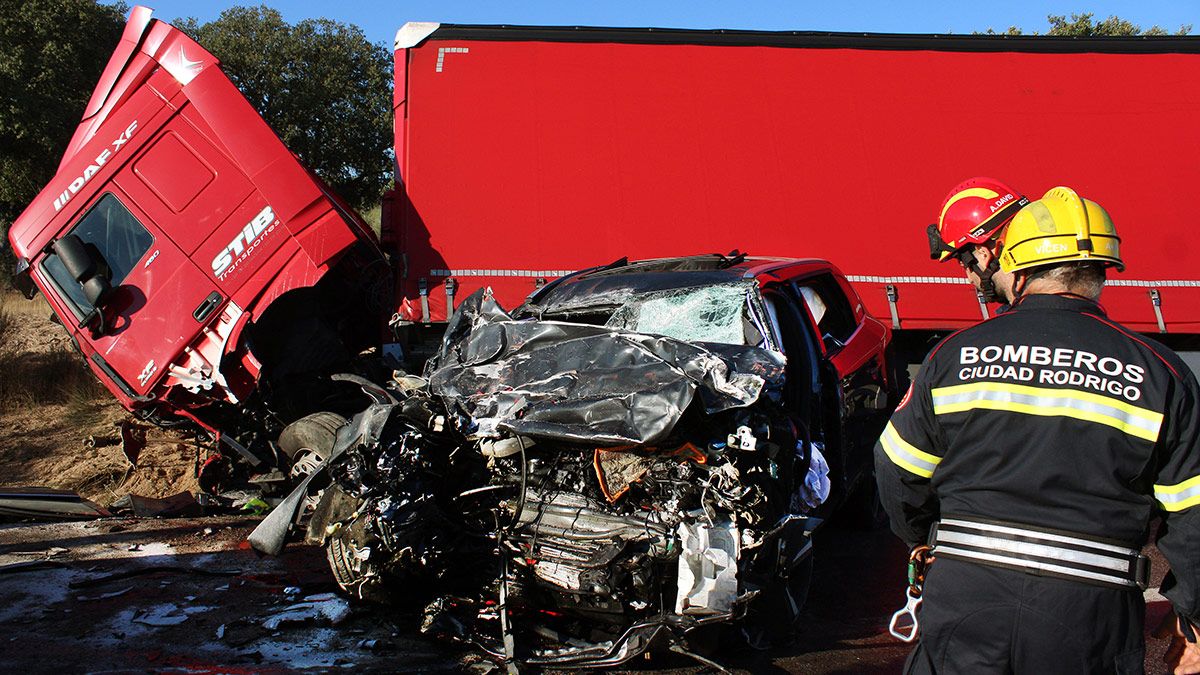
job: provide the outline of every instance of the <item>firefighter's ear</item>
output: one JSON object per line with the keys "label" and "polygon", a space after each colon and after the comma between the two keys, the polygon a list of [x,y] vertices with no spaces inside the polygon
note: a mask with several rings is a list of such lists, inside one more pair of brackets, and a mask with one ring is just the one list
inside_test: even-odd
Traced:
{"label": "firefighter's ear", "polygon": [[982,245],[973,245],[973,253],[979,265],[980,269],[987,269],[993,260],[997,260],[993,251],[989,247]]}

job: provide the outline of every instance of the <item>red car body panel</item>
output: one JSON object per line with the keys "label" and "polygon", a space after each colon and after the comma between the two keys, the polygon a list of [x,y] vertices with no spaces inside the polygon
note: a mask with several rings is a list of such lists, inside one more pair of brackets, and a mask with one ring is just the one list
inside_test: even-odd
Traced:
{"label": "red car body panel", "polygon": [[[821,345],[822,355],[829,356],[830,361],[840,377],[849,377],[873,359],[878,359],[879,363],[884,363],[886,356],[886,348],[891,338],[891,329],[867,312],[860,296],[838,267],[821,260],[806,261],[782,261],[778,263],[770,263],[748,270],[747,276],[753,276],[762,288],[766,288],[777,282],[800,282],[822,274],[831,274],[836,281],[841,292],[851,304],[855,323],[858,327],[844,346],[830,356],[826,345]],[[810,312],[808,318],[816,335],[822,334]]]}
{"label": "red car body panel", "polygon": [[[114,300],[107,305],[114,327],[98,338],[67,320],[67,327],[98,375],[126,407],[135,408],[152,399],[167,399],[166,390],[196,378],[220,385],[213,396],[235,401],[251,391],[260,367],[239,342],[242,329],[271,302],[288,291],[314,285],[354,242],[375,240],[368,227],[351,214],[292,155],[220,69],[218,60],[179,30],[151,18],[148,8],[135,7],[120,43],[105,70],[54,179],[14,223],[8,235],[16,255],[30,263],[32,277],[61,317],[79,316],[41,267],[53,242],[68,232],[104,195],[113,194],[152,236],[153,242],[115,291]],[[200,321],[192,316],[209,297],[216,305]],[[222,358],[237,352],[239,366],[222,371]]]}
{"label": "red car body panel", "polygon": [[401,318],[421,322],[420,281],[425,280],[430,321],[446,319],[446,278],[459,298],[486,284],[510,307],[535,288],[535,279],[618,259],[743,250],[754,254],[814,256],[834,261],[846,272],[875,316],[890,317],[887,286],[893,286],[901,329],[959,329],[980,320],[981,307],[957,265],[931,261],[924,231],[950,187],[971,175],[990,175],[1011,183],[1033,198],[1062,183],[1107,207],[1117,225],[1128,268],[1104,294],[1112,317],[1142,332],[1159,330],[1150,290],[1159,292],[1164,325],[1171,332],[1200,333],[1200,248],[1191,244],[1194,218],[1188,198],[1200,178],[1193,156],[1200,147],[1200,96],[1187,84],[1200,78],[1200,38],[1092,39],[860,35],[465,26],[408,25],[400,31],[396,60],[396,150],[400,179],[391,230],[407,260]]}

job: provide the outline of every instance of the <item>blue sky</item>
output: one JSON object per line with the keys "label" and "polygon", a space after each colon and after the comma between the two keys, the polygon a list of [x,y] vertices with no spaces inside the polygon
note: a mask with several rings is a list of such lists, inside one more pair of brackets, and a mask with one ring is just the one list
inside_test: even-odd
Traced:
{"label": "blue sky", "polygon": [[[1015,0],[1008,2],[976,2],[969,0],[933,0],[926,2],[889,2],[882,0],[794,0],[790,1],[640,0],[539,0],[505,2],[481,0],[372,0],[331,3],[326,0],[275,0],[264,3],[279,10],[290,23],[319,15],[360,26],[371,40],[391,45],[396,29],[407,21],[434,21],[446,23],[487,23],[610,26],[933,33],[967,33],[1016,25],[1028,32],[1046,30],[1046,15],[1092,12],[1099,18],[1116,15],[1147,28],[1156,23],[1174,32],[1183,24],[1193,24],[1193,33],[1200,29],[1200,4],[1194,0],[1143,0],[1139,2],[1095,0]],[[194,16],[203,22],[216,18],[222,9],[236,5],[255,5],[254,0],[203,2],[192,0],[142,0],[155,10],[156,18],[170,20],[183,16]]]}

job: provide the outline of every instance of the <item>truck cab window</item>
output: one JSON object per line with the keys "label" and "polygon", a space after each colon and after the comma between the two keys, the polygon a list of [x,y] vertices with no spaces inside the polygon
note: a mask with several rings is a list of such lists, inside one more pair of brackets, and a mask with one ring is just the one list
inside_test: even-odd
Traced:
{"label": "truck cab window", "polygon": [[[107,262],[111,275],[111,283],[114,287],[122,283],[153,242],[153,237],[128,209],[111,193],[107,193],[65,234],[76,234],[83,242],[95,245]],[[81,286],[70,274],[56,254],[50,253],[41,264],[42,269],[81,318],[93,309],[86,299]]]}

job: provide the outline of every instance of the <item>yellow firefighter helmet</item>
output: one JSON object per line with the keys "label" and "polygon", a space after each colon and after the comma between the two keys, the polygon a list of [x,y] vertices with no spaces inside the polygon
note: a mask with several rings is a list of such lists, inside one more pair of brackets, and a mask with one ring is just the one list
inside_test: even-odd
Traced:
{"label": "yellow firefighter helmet", "polygon": [[1124,271],[1124,264],[1119,253],[1119,238],[1109,215],[1099,204],[1081,197],[1071,188],[1059,186],[1049,190],[1042,198],[1027,205],[1014,216],[1001,236],[1003,247],[999,262],[1002,270],[1012,272],[1048,265],[1077,261],[1098,261]]}

